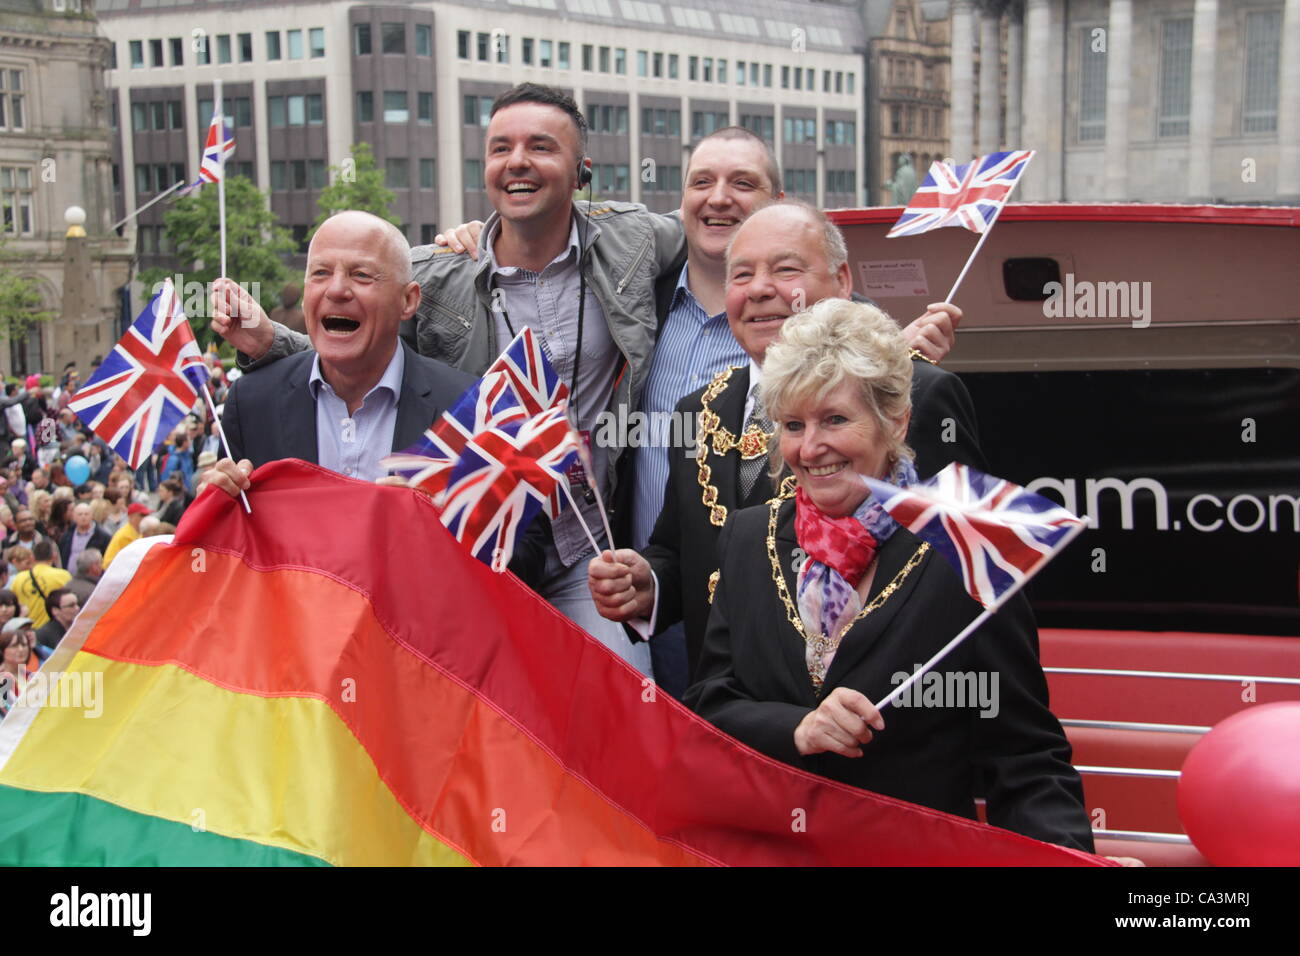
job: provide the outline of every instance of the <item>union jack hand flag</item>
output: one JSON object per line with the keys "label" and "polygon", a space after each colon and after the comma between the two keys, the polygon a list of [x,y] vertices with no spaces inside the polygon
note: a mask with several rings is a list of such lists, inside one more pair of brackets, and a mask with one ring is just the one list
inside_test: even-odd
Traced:
{"label": "union jack hand flag", "polygon": [[561,405],[525,419],[514,419],[485,429],[469,438],[455,466],[450,471],[443,496],[441,518],[446,528],[479,559],[500,572],[509,561],[519,534],[567,479],[565,473],[578,456],[578,439],[567,418],[566,408]]}
{"label": "union jack hand flag", "polygon": [[920,234],[940,227],[961,226],[982,234],[991,224],[1034,155],[1033,149],[991,153],[954,169],[939,160],[933,163],[925,179],[909,201],[902,215],[888,234],[888,238]]}
{"label": "union jack hand flag", "polygon": [[407,478],[411,487],[418,487],[436,497],[445,489],[447,478],[471,437],[487,428],[527,416],[507,374],[489,371],[463,393],[456,403],[425,431],[417,443],[402,452],[388,456],[381,461],[382,465]]}
{"label": "union jack hand flag", "polygon": [[134,468],[138,468],[192,408],[210,376],[172,282],[169,278],[81,389],[68,405],[80,419]]}
{"label": "union jack hand flag", "polygon": [[[530,328],[525,326],[502,354],[487,370],[481,380],[466,390],[457,403],[426,431],[416,445],[383,459],[382,464],[408,478],[409,484],[437,497],[445,490],[452,467],[457,463],[468,439],[484,430],[511,420],[535,415],[559,406],[567,398],[568,388],[561,380]],[[566,500],[558,487],[548,497],[545,507],[549,517],[557,517]]]}
{"label": "union jack hand flag", "polygon": [[1056,503],[1005,480],[996,478],[954,462],[927,481],[902,488],[874,479],[864,478],[875,498],[898,523],[932,545],[957,571],[970,595],[988,609],[1011,587],[1033,576],[1084,525],[1084,521]]}
{"label": "union jack hand flag", "polygon": [[188,189],[192,189],[207,183],[216,183],[224,179],[224,164],[235,151],[235,143],[232,132],[219,112],[213,113],[200,163],[199,178]]}

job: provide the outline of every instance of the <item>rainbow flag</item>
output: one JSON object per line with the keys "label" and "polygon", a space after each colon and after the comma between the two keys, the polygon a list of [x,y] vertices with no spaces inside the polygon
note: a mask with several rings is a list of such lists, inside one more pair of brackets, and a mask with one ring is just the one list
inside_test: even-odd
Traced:
{"label": "rainbow flag", "polygon": [[496,575],[457,546],[419,492],[353,481],[301,462],[284,460],[254,473],[254,513],[210,490],[190,509],[175,539],[143,539],[121,553],[52,658],[0,727],[0,865],[48,865],[887,864],[1095,865],[1100,859],[827,781],[755,753],[691,714],[507,574]]}

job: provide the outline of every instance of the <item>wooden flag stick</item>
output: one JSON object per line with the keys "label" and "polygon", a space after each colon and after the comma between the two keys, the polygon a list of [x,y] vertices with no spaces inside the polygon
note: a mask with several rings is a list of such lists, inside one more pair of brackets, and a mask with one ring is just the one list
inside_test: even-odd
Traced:
{"label": "wooden flag stick", "polygon": [[995,613],[1015,594],[1043,567],[1085,529],[1087,522],[1083,521],[1071,528],[1052,551],[1036,565],[1032,572],[1018,581],[1004,592],[988,607],[923,665],[881,701],[875,704],[879,710],[890,704],[894,703],[925,674],[934,668],[941,660]]}
{"label": "wooden flag stick", "polygon": [[[993,218],[984,230],[944,301],[952,304],[957,291],[969,270],[986,239],[992,231],[1014,188],[1014,184],[998,205]],[[1025,168],[1031,162],[1034,154],[1032,153],[1025,159]],[[1025,170],[1022,170],[1016,181],[1017,185]]]}
{"label": "wooden flag stick", "polygon": [[[213,418],[217,425],[219,436],[227,458],[233,458],[220,418],[217,413],[206,384],[201,389]],[[251,506],[244,491],[240,490],[240,494],[246,513],[251,514]]]}

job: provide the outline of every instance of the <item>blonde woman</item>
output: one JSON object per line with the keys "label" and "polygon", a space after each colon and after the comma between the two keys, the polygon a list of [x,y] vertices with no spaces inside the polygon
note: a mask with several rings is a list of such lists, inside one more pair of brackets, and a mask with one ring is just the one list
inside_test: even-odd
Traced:
{"label": "blonde woman", "polygon": [[911,410],[911,361],[896,323],[873,307],[835,299],[788,319],[764,361],[761,400],[777,429],[773,471],[789,474],[782,497],[731,514],[719,541],[720,568],[696,683],[686,692],[685,703],[728,733],[769,756],[846,783],[973,819],[978,778],[983,780],[989,822],[1042,840],[1089,851],[1094,847],[1079,780],[1064,733],[1047,706],[1047,687],[1037,656],[1037,634],[1027,601],[1012,601],[942,663],[946,686],[991,688],[992,693],[912,702],[881,712],[874,706],[980,612],[949,564],[879,508],[860,475],[907,485],[917,480],[905,437]]}

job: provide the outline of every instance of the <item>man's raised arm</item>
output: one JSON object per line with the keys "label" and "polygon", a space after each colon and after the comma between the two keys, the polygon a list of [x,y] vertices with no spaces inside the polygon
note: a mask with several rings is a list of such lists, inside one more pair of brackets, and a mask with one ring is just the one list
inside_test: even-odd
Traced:
{"label": "man's raised arm", "polygon": [[214,281],[211,297],[212,318],[209,327],[238,350],[237,363],[241,370],[248,371],[292,354],[310,349],[311,345],[308,337],[271,321],[254,297],[245,289],[231,279],[221,278]]}

